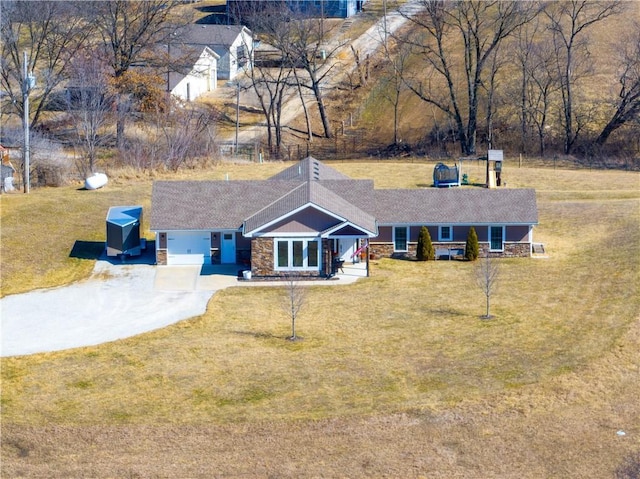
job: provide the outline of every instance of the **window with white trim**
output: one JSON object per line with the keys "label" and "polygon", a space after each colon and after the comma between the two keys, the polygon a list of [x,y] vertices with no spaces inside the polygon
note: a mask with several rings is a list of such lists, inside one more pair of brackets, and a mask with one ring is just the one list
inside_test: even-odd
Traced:
{"label": "window with white trim", "polygon": [[238,64],[239,67],[243,67],[247,64],[248,60],[248,58],[247,51],[243,43],[243,45],[237,46],[236,49],[236,56]]}
{"label": "window with white trim", "polygon": [[452,232],[452,227],[450,226],[440,226],[439,229],[439,241],[452,241],[453,237]]}
{"label": "window with white trim", "polygon": [[274,264],[276,270],[318,270],[320,263],[320,253],[319,240],[315,239],[276,239],[274,247]]}
{"label": "window with white trim", "polygon": [[399,252],[404,252],[408,251],[409,231],[408,227],[404,226],[397,226],[393,228],[393,233],[394,251]]}
{"label": "window with white trim", "polygon": [[490,251],[504,251],[504,226],[490,226],[489,231]]}

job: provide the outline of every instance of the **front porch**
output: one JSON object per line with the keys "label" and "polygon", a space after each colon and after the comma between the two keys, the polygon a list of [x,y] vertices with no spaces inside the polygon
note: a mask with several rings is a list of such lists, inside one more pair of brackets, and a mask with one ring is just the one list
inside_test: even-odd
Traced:
{"label": "front porch", "polygon": [[[247,279],[242,278],[243,265],[239,264],[211,265],[199,266],[195,265],[175,266],[157,266],[154,281],[154,289],[161,291],[215,291],[234,286],[246,287],[273,286],[284,286],[285,282],[283,277],[266,277]],[[345,263],[342,270],[330,278],[318,277],[299,277],[300,284],[312,286],[338,286],[352,283],[367,276],[366,262],[361,263]]]}

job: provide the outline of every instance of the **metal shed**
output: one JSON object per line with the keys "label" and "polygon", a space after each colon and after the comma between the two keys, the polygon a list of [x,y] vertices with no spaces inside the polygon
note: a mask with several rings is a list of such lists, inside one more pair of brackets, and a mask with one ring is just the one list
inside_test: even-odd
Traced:
{"label": "metal shed", "polygon": [[145,240],[140,238],[140,228],[142,220],[142,206],[114,206],[109,209],[106,220],[106,238],[107,256],[115,256],[122,255],[137,256],[141,254],[145,244]]}

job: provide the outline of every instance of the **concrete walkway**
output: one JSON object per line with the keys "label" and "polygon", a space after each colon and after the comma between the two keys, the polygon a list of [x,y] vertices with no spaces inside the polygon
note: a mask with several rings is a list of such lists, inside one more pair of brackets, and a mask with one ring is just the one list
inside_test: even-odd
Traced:
{"label": "concrete walkway", "polygon": [[[92,276],[86,280],[63,287],[40,290],[0,298],[0,356],[5,357],[55,351],[94,345],[130,337],[167,326],[186,319],[204,314],[209,300],[216,291],[232,286],[249,287],[283,286],[283,282],[238,280],[239,265],[202,267],[196,266],[156,266],[148,264],[124,264],[102,259],[96,262]],[[366,275],[365,265],[345,265],[344,272],[329,280],[304,281],[300,284],[312,286],[333,286],[349,284]]]}

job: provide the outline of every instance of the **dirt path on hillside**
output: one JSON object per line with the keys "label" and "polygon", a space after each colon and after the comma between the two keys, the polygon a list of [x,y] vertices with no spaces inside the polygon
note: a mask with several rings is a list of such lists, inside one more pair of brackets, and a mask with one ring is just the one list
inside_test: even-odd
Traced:
{"label": "dirt path on hillside", "polygon": [[[349,76],[355,72],[356,66],[353,55],[352,48],[357,51],[361,59],[372,57],[382,51],[386,31],[388,37],[400,30],[408,22],[408,17],[418,12],[420,8],[419,2],[415,0],[410,0],[399,10],[389,11],[386,16],[380,19],[355,40],[346,43],[338,48],[322,70],[322,74],[331,68],[335,73],[328,75],[322,85],[323,90],[328,92],[347,81]],[[280,123],[285,127],[291,124],[297,118],[303,115],[303,106],[299,95],[295,91],[285,100]],[[262,122],[258,124],[239,128],[238,143],[252,143],[266,135],[266,123]],[[260,108],[255,92],[248,90],[242,90],[240,104],[254,108]],[[216,90],[216,95],[231,102],[236,102],[236,90],[234,86],[225,86]],[[310,106],[315,100],[309,92],[305,97],[305,103]],[[235,142],[235,131],[227,136],[224,141]]]}

